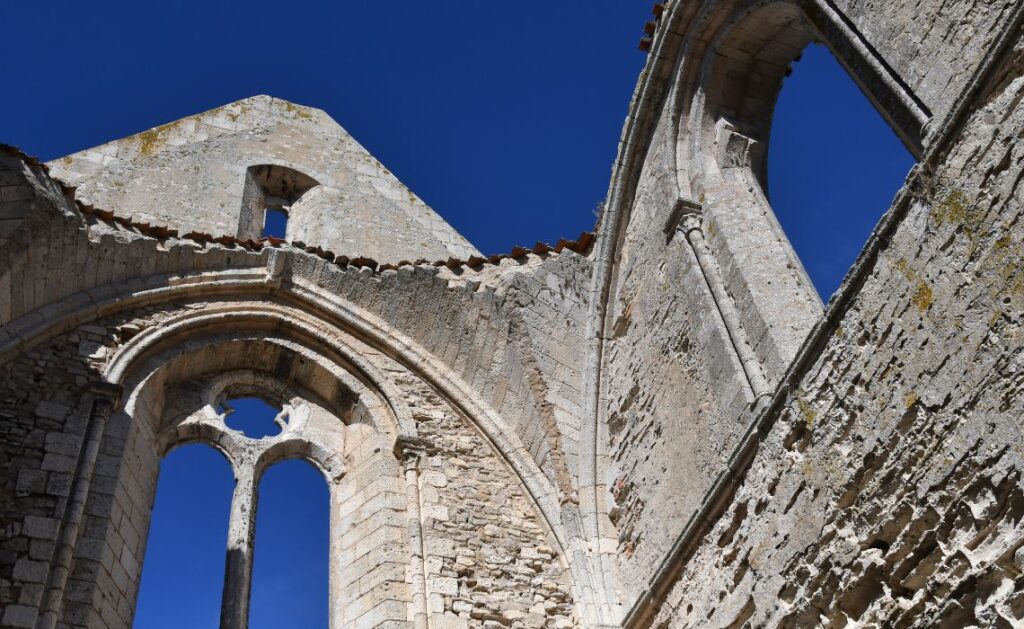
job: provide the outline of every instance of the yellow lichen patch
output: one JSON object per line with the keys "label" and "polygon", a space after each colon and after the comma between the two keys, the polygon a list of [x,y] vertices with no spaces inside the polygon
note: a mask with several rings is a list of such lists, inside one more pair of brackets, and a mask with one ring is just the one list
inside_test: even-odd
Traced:
{"label": "yellow lichen patch", "polygon": [[914,406],[919,400],[919,396],[915,393],[911,392],[906,395],[904,400],[905,406],[908,409]]}
{"label": "yellow lichen patch", "polygon": [[307,120],[312,119],[312,116],[305,108],[297,106],[285,101],[284,104],[285,109],[296,117],[298,118]]}
{"label": "yellow lichen patch", "polygon": [[65,166],[69,166],[72,164],[73,160],[70,156],[65,156],[60,160],[63,165]]}
{"label": "yellow lichen patch", "polygon": [[801,396],[797,396],[797,404],[799,408],[801,416],[802,416],[808,428],[811,428],[816,418],[816,413],[810,403]]}
{"label": "yellow lichen patch", "polygon": [[230,111],[226,112],[227,117],[233,122],[237,122],[240,117],[247,114],[251,108],[247,103],[243,102],[229,106],[233,107],[237,105],[238,111]]}
{"label": "yellow lichen patch", "polygon": [[919,311],[923,313],[930,307],[933,301],[933,293],[931,288],[927,283],[919,279],[911,299],[912,303],[916,306]]}
{"label": "yellow lichen patch", "polygon": [[907,260],[903,258],[899,258],[895,263],[895,267],[909,280],[911,280],[915,277],[916,273],[913,269],[911,269]]}
{"label": "yellow lichen patch", "polygon": [[1024,296],[1024,273],[1021,272],[1021,265],[1016,261],[1004,259],[998,269],[998,273],[1000,278],[1000,284],[1002,288],[999,292],[1000,295],[1006,295],[1016,297],[1020,297]]}
{"label": "yellow lichen patch", "polygon": [[940,200],[933,205],[931,213],[933,218],[940,227],[945,223],[963,223],[967,218],[969,213],[967,196],[961,190],[953,190],[949,192]]}
{"label": "yellow lichen patch", "polygon": [[154,128],[138,134],[139,144],[139,150],[142,155],[151,156],[160,149],[166,139],[167,134],[177,126],[180,121],[177,121]]}
{"label": "yellow lichen patch", "polygon": [[984,231],[984,212],[979,209],[972,207],[971,200],[962,190],[945,187],[946,192],[934,195],[939,199],[933,202],[931,215],[937,226],[941,227],[947,223],[961,230],[964,235],[969,239],[970,255],[978,244],[978,240]]}
{"label": "yellow lichen patch", "polygon": [[918,272],[912,268],[907,260],[900,258],[893,265],[903,274],[906,279],[914,285],[914,289],[911,295],[911,302],[916,306],[919,311],[923,313],[930,307],[933,302],[933,292],[931,288],[924,280],[920,278]]}

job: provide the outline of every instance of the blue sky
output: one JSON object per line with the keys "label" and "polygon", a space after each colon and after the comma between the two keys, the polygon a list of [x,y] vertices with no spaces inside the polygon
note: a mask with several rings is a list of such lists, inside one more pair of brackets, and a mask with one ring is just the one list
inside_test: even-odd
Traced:
{"label": "blue sky", "polygon": [[914,162],[913,158],[824,46],[812,45],[805,50],[800,61],[793,65],[793,74],[785,80],[776,106],[768,157],[768,196],[780,222],[823,300],[828,300],[859,253],[879,218],[888,208]]}
{"label": "blue sky", "polygon": [[[138,629],[197,629],[218,627],[224,574],[229,512],[233,481],[229,465],[222,455],[206,445],[186,445],[172,451],[162,463],[158,492],[152,519],[135,622]],[[305,461],[291,460],[276,464],[263,475],[259,488],[250,629],[314,628],[327,626],[328,512],[328,489],[320,473]]]}
{"label": "blue sky", "polygon": [[[254,2],[5,2],[0,8],[9,60],[4,69],[6,97],[0,100],[0,140],[48,160],[255,94],[264,93],[324,109],[448,221],[486,253],[575,235],[594,226],[594,207],[604,198],[626,109],[645,56],[636,49],[651,1],[597,0],[582,4],[544,1],[472,3],[452,0],[375,2]],[[820,293],[828,299],[909,170],[911,158],[827,52],[812,46],[783,85],[769,151],[769,194],[778,216]],[[217,626],[232,475],[223,457],[206,447],[192,445],[172,452],[163,462],[136,626],[142,629]],[[271,468],[260,487],[252,627],[325,627],[326,609],[327,489],[318,474],[303,462],[287,462]]]}
{"label": "blue sky", "polygon": [[619,133],[644,55],[636,48],[652,6],[647,0],[592,0],[586,4],[532,0],[512,2],[468,2],[464,0],[291,2],[135,1],[69,2],[0,2],[10,63],[4,64],[4,84],[19,97],[0,99],[0,139],[48,160],[261,92],[325,110],[385,165],[485,253],[505,252],[512,246],[575,236],[594,225],[593,208],[604,198]]}

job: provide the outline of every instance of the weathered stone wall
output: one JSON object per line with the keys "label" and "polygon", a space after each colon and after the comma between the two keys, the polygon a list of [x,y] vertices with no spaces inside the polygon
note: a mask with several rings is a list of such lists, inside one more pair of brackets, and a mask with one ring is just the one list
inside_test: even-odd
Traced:
{"label": "weathered stone wall", "polygon": [[877,256],[867,259],[864,278],[823,343],[810,349],[809,363],[781,399],[781,411],[717,524],[699,540],[654,622],[666,626],[794,626],[855,624],[869,626],[1016,626],[1024,617],[1024,588],[1022,560],[1024,501],[1021,417],[1022,300],[1020,270],[1024,265],[1021,237],[1024,116],[1015,105],[1024,94],[1024,47],[1019,44],[1014,55],[977,98],[973,113],[937,166],[912,179],[907,212]]}
{"label": "weathered stone wall", "polygon": [[[649,579],[676,539],[680,524],[694,511],[751,420],[750,405],[780,378],[821,311],[820,302],[760,190],[753,161],[743,153],[735,163],[727,153],[728,133],[709,132],[697,106],[694,119],[679,119],[674,92],[685,87],[672,83],[652,90],[656,95],[669,94],[651,112],[650,133],[636,158],[641,164],[618,249],[604,335],[601,408],[608,435],[609,465],[605,478],[616,505],[609,515],[619,530],[620,581],[627,605]],[[687,234],[677,229],[680,211],[700,214],[708,260],[701,264]],[[754,356],[764,383],[759,389],[745,371],[740,350]],[[729,303],[720,303],[710,286],[711,281],[720,281]],[[731,330],[725,323],[723,307],[732,308],[739,329]]]}
{"label": "weathered stone wall", "polygon": [[624,253],[618,271],[613,323],[605,341],[604,387],[606,391],[603,403],[608,432],[610,465],[606,481],[614,499],[613,522],[619,528],[620,578],[624,591],[631,592],[650,577],[660,558],[669,550],[679,524],[698,503],[720,461],[727,455],[744,428],[741,417],[752,396],[724,333],[701,273],[681,236],[668,242],[662,229],[675,201],[674,173],[664,159],[668,123],[663,122],[647,159],[623,247]]}
{"label": "weathered stone wall", "polygon": [[480,283],[478,290],[493,291],[498,308],[509,320],[508,334],[516,354],[522,362],[523,379],[537,399],[538,413],[520,434],[528,444],[541,437],[550,440],[549,450],[538,460],[546,469],[545,459],[549,459],[554,478],[561,487],[574,484],[578,460],[584,385],[582,350],[588,303],[591,261],[586,257],[566,252],[558,255],[529,256],[522,261],[508,260],[495,267],[483,268],[475,277],[465,274],[452,278],[452,282]]}
{"label": "weathered stone wall", "polygon": [[[561,490],[568,495],[572,492],[571,466],[578,426],[578,398],[582,389],[582,346],[587,259],[569,251],[505,259],[500,265],[451,269],[429,265],[407,266],[381,272],[337,265],[294,250],[288,256],[289,279],[329,291],[382,319],[387,325],[418,343],[486,396]],[[105,309],[124,308],[127,295],[135,302],[152,298],[168,288],[204,281],[204,275],[234,269],[235,278],[258,290],[263,284],[270,249],[260,252],[169,237],[154,238],[118,223],[103,221],[92,216],[86,229],[81,218],[68,224],[22,233],[18,248],[10,250],[10,269],[0,274],[0,313],[10,316],[1,320],[0,337],[11,351],[21,340],[59,321],[71,326],[75,318],[95,316]],[[23,282],[11,283],[12,277],[23,277]]]}
{"label": "weathered stone wall", "polygon": [[519,628],[574,627],[574,606],[567,569],[552,545],[552,541],[508,466],[493,451],[491,446],[454,407],[421,379],[379,353],[371,359],[394,378],[411,410],[421,438],[426,442],[424,459],[420,463],[420,489],[428,598],[427,604],[432,626],[455,627],[481,626],[488,623]]}
{"label": "weathered stone wall", "polygon": [[[324,112],[266,96],[256,96],[59,159],[50,164],[54,176],[77,188],[78,200],[142,222],[167,225],[180,231],[258,238],[263,208],[248,208],[245,191],[248,168],[267,164],[291,169],[314,179],[322,188],[317,203],[295,204],[288,230],[288,239],[301,241],[352,257],[364,256],[385,262],[470,256],[478,251],[396,178]],[[253,211],[261,213],[255,220],[249,216]]]}
{"label": "weathered stone wall", "polygon": [[95,342],[100,336],[91,328],[32,349],[0,366],[0,472],[0,599],[4,607],[0,625],[7,627],[33,627],[42,598],[56,544],[59,525],[65,508],[89,410],[89,401],[84,387],[91,379],[85,358],[78,351],[80,345]]}
{"label": "weathered stone wall", "polygon": [[[64,366],[60,376],[89,375],[51,390],[83,391],[120,344],[176,313],[204,310],[203,285],[222,277],[242,299],[282,288],[306,299],[332,295],[393,332],[398,343],[412,342],[434,353],[435,366],[463,378],[491,402],[520,449],[505,456],[532,458],[558,490],[526,498],[520,462],[516,479],[478,433],[469,431],[461,415],[407,371],[404,377],[419,383],[410,397],[429,407],[431,421],[444,421],[435,433],[449,445],[434,445],[426,464],[434,469],[465,468],[467,483],[454,479],[436,500],[491,523],[477,542],[466,537],[483,521],[443,523],[427,530],[441,548],[477,548],[472,558],[460,557],[458,566],[432,559],[438,595],[432,599],[432,613],[449,614],[451,622],[479,622],[485,617],[520,626],[572,625],[575,604],[558,538],[564,539],[566,522],[546,514],[557,535],[539,523],[535,499],[557,507],[557,495],[572,500],[579,398],[583,385],[579,361],[589,261],[566,248],[562,253],[529,254],[478,267],[407,266],[381,271],[342,265],[291,248],[254,250],[184,239],[93,214],[83,216],[70,204],[58,224],[18,231],[7,272],[48,290],[23,294],[21,282],[5,295],[7,319],[3,328],[5,367],[23,373],[55,367],[30,353],[38,368],[22,362],[26,346],[45,353],[67,344],[66,352],[89,367]],[[102,622],[111,627],[126,626],[132,615],[158,461],[154,435],[121,415],[112,416],[99,458],[63,607],[69,623]],[[370,442],[372,456],[362,456],[335,495],[348,497],[334,524],[347,530],[337,550],[352,569],[337,571],[342,625],[404,620],[413,600],[407,559],[389,560],[377,567],[376,553],[393,554],[405,547],[404,509],[386,508],[406,491],[397,462],[372,461],[390,450]],[[43,585],[14,580],[28,545],[15,518],[32,511],[17,503],[10,512],[7,599],[25,601],[11,611],[11,626],[35,621]],[[60,441],[67,484],[82,455],[85,415],[54,431],[77,429],[76,442]],[[12,460],[33,449],[14,429],[5,444]],[[50,503],[46,517],[55,537],[68,507]],[[497,566],[483,563],[521,546],[528,549]],[[523,582],[526,594],[514,600],[496,592]],[[47,423],[22,411],[12,422],[38,427]],[[453,579],[461,579],[462,594],[445,598]],[[17,486],[21,464],[4,477],[9,487]],[[199,300],[183,311],[175,301],[186,294]],[[11,386],[30,390],[18,377],[10,379]],[[90,270],[69,280],[75,265]],[[381,547],[368,546],[359,536],[371,536]],[[352,506],[384,504],[384,511]],[[247,302],[237,301],[233,308],[244,312]],[[482,512],[480,506],[490,500],[499,501]],[[88,397],[73,402],[88,407]]]}
{"label": "weathered stone wall", "polygon": [[[601,334],[600,420],[609,437],[607,481],[616,505],[608,515],[619,529],[619,573],[624,605],[633,606],[637,594],[649,595],[648,578],[660,579],[682,541],[680,533],[702,518],[708,503],[724,499],[714,491],[737,462],[737,447],[753,438],[747,430],[764,409],[750,403],[773,393],[822,309],[759,188],[772,106],[786,67],[806,42],[810,20],[838,19],[828,43],[838,46],[851,71],[867,73],[857,77],[897,122],[914,121],[913,98],[933,99],[948,111],[958,97],[944,90],[965,88],[1011,14],[1011,3],[994,3],[977,11],[928,5],[929,28],[915,29],[915,37],[887,37],[877,43],[881,61],[857,37],[829,3],[672,3],[661,15],[650,58],[635,95],[611,189],[610,206],[602,221],[602,238],[612,238],[595,264],[610,281]],[[887,5],[876,22],[869,8],[856,18],[879,29],[909,25],[908,7]],[[980,37],[960,59],[946,42],[970,37],[973,32]],[[939,47],[948,62],[940,69],[923,60]],[[711,554],[705,554],[692,565],[705,578]],[[887,286],[888,294],[906,298],[908,288]],[[695,583],[687,581],[675,593],[677,603]],[[939,130],[929,127],[927,138],[919,138],[926,148]],[[913,267],[907,277],[921,277],[924,268]],[[733,619],[716,616],[713,624],[728,625]],[[714,607],[709,589],[704,613]],[[907,73],[903,84],[889,73]]]}
{"label": "weathered stone wall", "polygon": [[[292,280],[300,285],[310,285],[349,301],[382,320],[396,334],[413,341],[467,383],[501,416],[505,426],[515,433],[561,495],[571,496],[572,484],[559,443],[564,426],[568,451],[573,451],[573,397],[582,386],[581,348],[576,340],[582,337],[582,320],[585,315],[572,274],[587,263],[582,257],[567,251],[557,255],[504,260],[498,268],[486,267],[480,274],[468,268],[454,272],[434,266],[407,266],[377,274],[364,269],[342,268],[311,256],[297,256],[291,268]],[[558,374],[548,382],[545,374]],[[508,279],[492,279],[512,273]]]}
{"label": "weathered stone wall", "polygon": [[953,105],[955,96],[965,89],[974,72],[985,59],[1016,4],[1013,0],[989,0],[966,2],[946,2],[939,0],[834,0],[834,5],[844,13],[862,35],[927,107],[935,119],[942,120]]}
{"label": "weathered stone wall", "polygon": [[[35,627],[47,583],[70,570],[58,607],[69,626],[128,626],[132,613],[162,443],[141,416],[162,417],[160,394],[137,400],[140,415],[111,414],[92,464],[88,427],[103,396],[99,375],[117,349],[194,319],[198,330],[239,333],[254,353],[272,336],[293,349],[325,343],[327,371],[288,367],[289,376],[316,389],[343,371],[373,410],[351,418],[317,453],[345,469],[329,479],[332,490],[332,609],[338,626],[533,627],[609,624],[676,626],[1015,626],[1024,620],[1022,396],[1021,180],[1024,176],[1023,46],[977,90],[972,81],[1019,6],[1004,2],[725,1],[668,4],[627,123],[596,256],[583,245],[462,263],[474,250],[321,112],[260,96],[72,156],[53,167],[102,211],[79,205],[40,166],[6,148],[0,154],[0,204],[0,297],[0,626]],[[771,109],[787,65],[815,35],[810,22],[835,19],[825,38],[915,152],[925,159],[823,320],[819,302],[760,190]],[[290,206],[289,244],[246,244],[267,205]],[[966,97],[975,106],[964,128],[941,125]],[[84,503],[71,497],[84,469],[96,470]],[[63,565],[56,539],[70,534],[73,562]],[[435,257],[448,262],[379,265],[358,255],[389,262]],[[286,364],[272,348],[261,354],[276,366]],[[81,506],[81,530],[69,526]]]}
{"label": "weathered stone wall", "polygon": [[0,245],[5,245],[10,234],[14,232],[21,224],[25,217],[31,213],[35,192],[32,185],[26,180],[34,177],[28,165],[14,155],[0,149]]}
{"label": "weathered stone wall", "polygon": [[[387,356],[351,340],[392,378],[414,413],[426,455],[419,467],[429,610],[444,627],[471,626],[489,620],[511,627],[573,626],[574,602],[565,565],[520,483],[489,442],[473,429],[467,419],[425,382]],[[169,304],[116,313],[49,340],[2,366],[5,434],[0,443],[0,490],[5,491],[0,576],[5,610],[0,626],[34,627],[54,558],[54,542],[62,528],[73,477],[81,468],[90,396],[84,391],[122,344],[143,331],[150,331],[182,313],[200,312],[214,303]],[[140,417],[160,417],[162,401],[143,397],[137,402],[144,407],[134,419],[123,413],[110,417],[99,453],[64,600],[63,620],[70,626],[129,627],[137,594],[159,461],[160,435]],[[346,440],[343,455],[350,469],[332,490],[332,565],[332,600],[340,626],[370,626],[411,620],[414,584],[410,582],[411,553],[406,524],[406,488],[400,465],[387,445],[364,426],[355,425]],[[175,401],[189,397],[175,392]]]}

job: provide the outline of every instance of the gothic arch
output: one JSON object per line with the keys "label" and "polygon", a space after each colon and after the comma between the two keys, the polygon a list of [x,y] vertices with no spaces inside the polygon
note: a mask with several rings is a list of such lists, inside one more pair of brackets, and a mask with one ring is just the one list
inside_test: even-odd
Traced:
{"label": "gothic arch", "polygon": [[[364,370],[357,373],[344,354],[310,334],[311,330],[293,318],[260,311],[259,307],[235,312],[185,312],[168,324],[129,340],[112,360],[106,373],[111,382],[125,386],[125,407],[109,421],[126,425],[125,459],[132,461],[130,478],[122,477],[124,483],[155,484],[156,466],[166,451],[183,443],[202,442],[222,452],[231,463],[236,480],[228,537],[228,560],[220,624],[226,627],[246,627],[252,568],[257,492],[261,475],[275,462],[289,458],[305,458],[324,474],[332,495],[332,513],[339,512],[347,485],[366,481],[366,470],[345,463],[358,456],[380,459],[373,467],[374,474],[403,482],[395,443],[415,443],[415,428],[400,398],[389,400]],[[290,418],[282,434],[255,440],[228,428],[218,410],[220,400],[229,393],[262,395],[284,405]],[[349,532],[335,525],[332,531],[332,576],[347,572],[351,557],[336,547],[342,543],[355,543]],[[340,624],[354,614],[339,596],[331,596],[331,616]],[[131,523],[116,522],[108,534],[117,536],[124,525],[145,531],[147,515],[133,510]],[[410,548],[407,559],[412,566],[418,561]],[[400,425],[399,412],[406,418],[406,433]],[[364,479],[348,478],[351,469]]]}
{"label": "gothic arch", "polygon": [[[54,316],[46,318],[26,316],[10,322],[6,327],[17,331],[17,337],[0,345],[0,361],[58,334],[103,317],[141,306],[185,300],[217,299],[225,297],[263,299],[273,292],[279,299],[263,304],[277,315],[285,309],[293,314],[316,313],[316,321],[366,341],[377,350],[408,366],[449,398],[483,434],[518,476],[537,507],[563,556],[567,555],[565,529],[557,492],[516,435],[504,425],[497,412],[465,382],[411,338],[383,322],[351,302],[311,285],[295,283],[279,288],[274,283],[280,272],[258,266],[251,269],[206,270],[200,277],[160,276],[125,282],[116,287],[108,286],[70,295],[46,307]],[[348,356],[357,366],[370,365],[353,353]],[[272,250],[267,267],[273,266],[274,254],[285,257],[284,252]]]}
{"label": "gothic arch", "polygon": [[[610,480],[603,477],[609,468],[606,410],[601,403],[609,389],[606,346],[613,338],[620,280],[634,270],[629,261],[639,245],[625,246],[629,236],[645,242],[660,241],[646,253],[662,259],[682,254],[689,240],[688,260],[704,256],[702,268],[711,287],[706,302],[720,305],[721,334],[733,347],[733,371],[745,375],[749,405],[766,396],[785,371],[821,309],[821,303],[776,222],[761,188],[766,141],[775,100],[789,64],[812,40],[826,44],[915,155],[921,154],[930,113],[853,25],[826,0],[729,0],[722,2],[679,2],[666,5],[631,104],[600,225],[588,326],[586,420],[581,431],[582,451],[590,453],[579,461],[580,495],[587,537],[595,548],[606,537]],[[770,302],[779,295],[792,296],[795,326],[777,317]],[[759,226],[742,235],[719,229],[718,219],[739,224],[753,219]],[[614,574],[615,553],[595,553],[602,574]],[[748,258],[747,251],[772,250],[770,266]],[[633,220],[639,204],[647,204],[642,219]],[[712,235],[704,239],[701,224],[710,222]],[[758,288],[764,275],[773,280],[767,289]],[[645,199],[636,195],[643,177]],[[733,208],[742,205],[747,213],[739,217]]]}
{"label": "gothic arch", "polygon": [[929,112],[852,26],[826,3],[815,0],[755,0],[722,7],[716,16],[693,21],[705,25],[715,24],[699,38],[690,33],[685,48],[681,50],[672,115],[681,117],[677,127],[679,139],[676,155],[681,171],[689,171],[689,181],[681,182],[680,194],[693,199],[700,197],[701,179],[707,175],[706,167],[686,163],[685,156],[714,154],[719,164],[750,166],[763,188],[766,151],[776,99],[792,62],[814,41],[826,46],[914,155],[919,156]]}
{"label": "gothic arch", "polygon": [[[416,429],[409,410],[396,389],[383,374],[335,335],[324,335],[323,324],[294,310],[274,305],[250,303],[243,309],[232,302],[198,311],[186,311],[161,325],[142,332],[124,345],[107,365],[104,376],[107,381],[120,384],[133,382],[132,370],[150,368],[167,363],[168,353],[175,354],[182,352],[180,344],[184,341],[188,346],[207,347],[211,340],[242,342],[254,346],[271,340],[286,347],[304,365],[306,385],[324,400],[333,401],[345,390],[356,393],[362,405],[367,405],[383,433],[388,435],[393,442],[416,439]],[[296,361],[275,364],[276,368],[283,369]]]}
{"label": "gothic arch", "polygon": [[[200,309],[183,308],[180,313],[163,324],[141,331],[110,360],[104,376],[112,382],[123,382],[135,364],[143,364],[158,354],[162,346],[174,344],[172,333],[196,334],[189,329],[215,331],[235,329],[246,320],[262,335],[274,330],[296,343],[298,338],[327,344],[329,348],[316,350],[343,356],[353,378],[368,378],[387,400],[400,400],[386,377],[382,377],[343,339],[349,334],[409,368],[443,395],[479,432],[497,456],[506,463],[526,497],[534,506],[538,519],[553,545],[559,562],[569,568],[567,574],[574,598],[581,606],[592,597],[593,590],[580,584],[591,579],[593,572],[582,553],[582,539],[573,534],[573,510],[563,513],[556,491],[522,443],[481,396],[437,358],[430,355],[418,343],[350,302],[304,281],[276,284],[280,271],[271,270],[285,257],[284,252],[271,250],[267,268],[210,270],[197,277],[183,278],[162,277],[125,285],[117,290],[92,291],[106,298],[89,300],[75,294],[54,305],[54,311],[64,313],[32,328],[16,346],[1,348],[5,354],[100,318],[142,306],[199,301],[205,305]],[[400,434],[402,424],[412,420],[399,403],[392,413]],[[395,441],[413,453],[423,445],[414,437]]]}

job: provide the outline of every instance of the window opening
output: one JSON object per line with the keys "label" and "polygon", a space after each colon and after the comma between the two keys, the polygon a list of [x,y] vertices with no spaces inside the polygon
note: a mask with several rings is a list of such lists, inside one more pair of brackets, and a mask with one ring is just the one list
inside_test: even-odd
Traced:
{"label": "window opening", "polygon": [[773,210],[820,295],[825,301],[833,294],[861,251],[875,225],[888,208],[914,162],[913,156],[825,46],[813,44],[804,49],[790,77],[785,80],[774,111],[768,154],[768,189]]}
{"label": "window opening", "polygon": [[219,621],[225,566],[224,557],[234,480],[230,465],[221,454],[209,446],[192,444],[177,448],[167,455],[161,463],[155,499],[151,517],[134,626],[140,629],[177,629],[183,627],[215,627]]}
{"label": "window opening", "polygon": [[302,197],[320,185],[315,179],[301,172],[285,166],[265,164],[248,167],[246,171],[242,199],[242,209],[239,222],[238,237],[245,239],[255,239],[269,236],[285,239],[288,221],[296,219],[292,212]]}
{"label": "window opening", "polygon": [[287,230],[288,214],[286,209],[282,208],[278,208],[268,207],[265,211],[264,218],[264,222],[261,234],[262,237],[272,237],[281,239],[285,239]]}
{"label": "window opening", "polygon": [[225,424],[230,428],[243,433],[248,437],[256,439],[278,435],[287,425],[288,414],[282,407],[273,405],[258,397],[234,397],[226,400],[219,405],[218,410],[224,419]]}
{"label": "window opening", "polygon": [[287,460],[273,465],[260,480],[255,540],[253,578],[249,620],[249,629],[276,629],[280,627],[328,627],[329,513],[329,493],[324,478],[312,465],[303,460]]}

